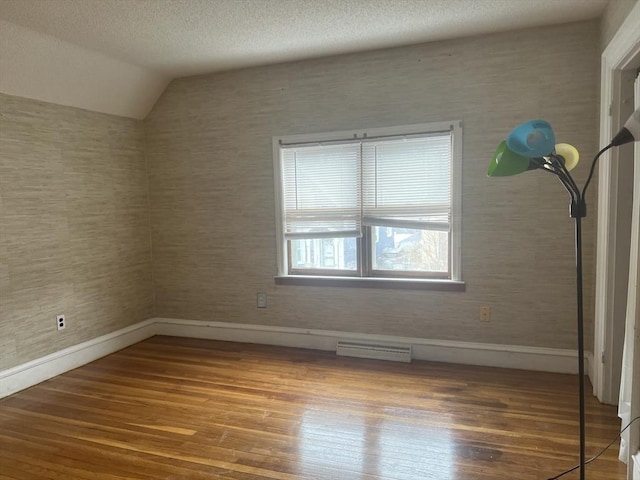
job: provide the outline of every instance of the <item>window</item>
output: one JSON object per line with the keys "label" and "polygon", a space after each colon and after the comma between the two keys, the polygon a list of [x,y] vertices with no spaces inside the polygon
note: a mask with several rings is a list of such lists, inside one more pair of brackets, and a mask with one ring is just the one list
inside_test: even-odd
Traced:
{"label": "window", "polygon": [[274,158],[276,187],[279,276],[345,277],[438,280],[460,281],[460,219],[461,127],[458,121],[362,131],[301,135],[274,139]]}

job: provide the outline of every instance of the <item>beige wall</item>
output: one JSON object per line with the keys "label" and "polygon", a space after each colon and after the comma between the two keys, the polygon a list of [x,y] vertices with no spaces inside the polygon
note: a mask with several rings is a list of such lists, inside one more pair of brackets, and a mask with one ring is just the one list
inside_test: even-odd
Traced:
{"label": "beige wall", "polygon": [[[168,317],[311,328],[479,342],[575,348],[575,303],[573,222],[568,216],[568,195],[553,177],[535,172],[507,179],[488,179],[484,172],[496,146],[515,124],[539,116],[552,122],[559,140],[575,144],[585,159],[593,156],[597,148],[598,21],[520,31],[187,78],[172,82],[145,122],[149,171],[156,315]],[[273,166],[271,136],[449,120],[464,121],[463,168],[463,276],[468,285],[465,293],[320,287],[276,286]],[[591,336],[595,202],[590,198],[590,214],[585,223],[587,338]],[[269,294],[269,307],[265,310],[255,308],[256,290]],[[492,306],[492,321],[482,325],[478,320],[480,305]],[[589,162],[582,163],[575,172],[580,184],[585,180]]]}
{"label": "beige wall", "polygon": [[[555,179],[534,172],[509,179],[487,179],[484,171],[496,145],[517,122],[540,116],[552,122],[560,140],[573,142],[587,159],[596,150],[596,105],[598,52],[597,21],[547,29],[542,37],[537,29],[236,71],[174,81],[145,122],[149,165],[146,173],[142,122],[3,95],[0,99],[0,369],[19,364],[153,316],[147,175],[150,187],[156,306],[158,316],[337,330],[481,342],[572,348],[575,344],[575,307],[572,222],[567,215],[567,196]],[[271,136],[458,119],[464,121],[463,232],[463,275],[468,287],[465,293],[275,286],[275,238]],[[592,198],[586,224],[587,294],[591,293],[595,203]],[[269,309],[255,309],[255,291],[269,293]],[[478,310],[483,304],[492,306],[492,322],[480,325]],[[57,333],[54,320],[57,313],[66,313],[68,329]],[[587,333],[591,333],[592,299],[589,295]],[[587,162],[578,167],[577,177],[585,179]]]}
{"label": "beige wall", "polygon": [[603,51],[614,36],[619,28],[627,17],[629,13],[638,1],[639,0],[610,0],[602,16],[601,23],[601,27],[600,50]]}
{"label": "beige wall", "polygon": [[[142,122],[4,95],[0,95],[0,304],[0,369],[7,368],[87,340],[153,316],[149,235],[148,200]],[[59,333],[56,329],[55,316],[60,313],[66,314],[68,327]]]}

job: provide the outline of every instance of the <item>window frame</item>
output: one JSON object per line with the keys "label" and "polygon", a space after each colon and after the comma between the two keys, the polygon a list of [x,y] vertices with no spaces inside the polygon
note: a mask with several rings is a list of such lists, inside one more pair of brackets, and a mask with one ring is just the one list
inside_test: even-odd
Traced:
{"label": "window frame", "polygon": [[[272,137],[274,180],[276,231],[276,283],[281,284],[308,285],[331,285],[412,288],[421,288],[443,290],[464,290],[462,275],[462,140],[462,121],[446,121],[386,127],[277,136]],[[359,266],[355,271],[332,270],[327,273],[324,269],[306,270],[302,273],[298,273],[293,269],[289,272],[290,253],[287,241],[284,237],[283,216],[283,175],[281,163],[281,145],[296,144],[305,144],[358,141],[375,137],[395,137],[439,132],[452,131],[451,194],[451,212],[449,236],[449,245],[450,279],[446,274],[441,278],[434,274],[427,278],[420,272],[403,272],[401,276],[391,276],[387,270],[372,270],[371,247],[373,226],[363,226],[362,238],[357,242]]]}

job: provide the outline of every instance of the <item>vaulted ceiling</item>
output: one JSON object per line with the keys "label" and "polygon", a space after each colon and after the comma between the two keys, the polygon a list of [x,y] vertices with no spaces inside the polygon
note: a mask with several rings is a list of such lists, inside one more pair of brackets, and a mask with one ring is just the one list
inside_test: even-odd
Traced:
{"label": "vaulted ceiling", "polygon": [[252,66],[411,44],[450,38],[584,20],[600,16],[609,0],[0,0],[0,92],[132,118],[144,118],[171,79],[180,77]]}

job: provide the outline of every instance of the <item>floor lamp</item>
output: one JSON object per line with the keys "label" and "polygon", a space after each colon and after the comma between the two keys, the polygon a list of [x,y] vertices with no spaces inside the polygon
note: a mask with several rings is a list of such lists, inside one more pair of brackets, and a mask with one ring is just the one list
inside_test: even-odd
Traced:
{"label": "floor lamp", "polygon": [[498,147],[490,163],[487,174],[492,177],[516,175],[531,170],[540,170],[556,175],[571,197],[569,211],[570,215],[575,221],[575,239],[577,302],[578,364],[579,384],[579,414],[580,448],[579,460],[580,480],[585,480],[585,402],[583,306],[582,251],[582,220],[586,215],[586,192],[593,175],[597,161],[602,154],[610,148],[634,141],[640,141],[640,108],[631,115],[620,131],[609,144],[597,153],[592,162],[590,172],[584,187],[580,189],[569,172],[577,165],[579,157],[578,151],[571,145],[562,143],[556,144],[553,130],[550,124],[543,120],[531,120],[516,127]]}

